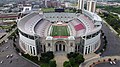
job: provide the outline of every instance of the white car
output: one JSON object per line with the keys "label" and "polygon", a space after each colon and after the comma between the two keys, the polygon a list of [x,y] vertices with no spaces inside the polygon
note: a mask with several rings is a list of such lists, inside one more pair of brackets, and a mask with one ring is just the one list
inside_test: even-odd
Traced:
{"label": "white car", "polygon": [[110,64],[113,64],[112,60],[111,62],[110,60]]}
{"label": "white car", "polygon": [[7,55],[6,58],[9,58],[9,55]]}
{"label": "white car", "polygon": [[10,57],[13,57],[13,54],[11,54]]}
{"label": "white car", "polygon": [[5,48],[8,49],[8,46]]}
{"label": "white car", "polygon": [[114,62],[113,60],[113,64],[116,64],[115,60]]}
{"label": "white car", "polygon": [[3,63],[3,59],[0,63],[2,64]]}

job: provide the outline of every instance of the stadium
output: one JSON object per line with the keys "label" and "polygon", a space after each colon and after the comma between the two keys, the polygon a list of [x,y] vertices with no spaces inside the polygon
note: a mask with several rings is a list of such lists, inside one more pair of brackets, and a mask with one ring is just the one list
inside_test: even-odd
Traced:
{"label": "stadium", "polygon": [[44,13],[34,12],[27,15],[20,19],[18,23],[17,24],[19,31],[19,44],[22,50],[27,53],[31,55],[36,56],[41,53],[43,52],[52,51],[55,53],[58,52],[63,52],[67,53],[72,52],[78,52],[84,55],[91,53],[95,51],[99,48],[100,44],[100,33],[102,25],[102,23],[101,25],[102,20],[97,14],[90,12],[86,10],[85,10],[81,13],[74,13],[58,12]]}

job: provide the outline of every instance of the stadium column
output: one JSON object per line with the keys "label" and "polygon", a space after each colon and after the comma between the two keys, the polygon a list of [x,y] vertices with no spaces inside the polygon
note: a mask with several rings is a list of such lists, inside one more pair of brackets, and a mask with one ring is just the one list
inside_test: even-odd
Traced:
{"label": "stadium column", "polygon": [[94,45],[92,45],[92,51],[94,51]]}
{"label": "stadium column", "polygon": [[92,51],[94,51],[95,47],[95,43],[93,46],[92,44]]}
{"label": "stadium column", "polygon": [[76,50],[78,53],[78,45],[76,45]]}
{"label": "stadium column", "polygon": [[59,51],[59,47],[57,43],[56,46],[56,51]]}
{"label": "stadium column", "polygon": [[63,51],[63,43],[61,47],[62,50],[60,51]]}
{"label": "stadium column", "polygon": [[93,50],[92,48],[92,44],[90,47],[91,52],[90,50],[91,54]]}
{"label": "stadium column", "polygon": [[87,46],[87,55],[89,52],[88,49],[89,51],[89,46]]}
{"label": "stadium column", "polygon": [[93,50],[95,50],[95,43],[93,46]]}
{"label": "stadium column", "polygon": [[56,46],[52,44],[51,43],[52,51],[55,52],[55,48]]}
{"label": "stadium column", "polygon": [[90,47],[90,52],[89,50],[90,54],[92,50],[91,48],[91,44]]}
{"label": "stadium column", "polygon": [[29,46],[30,45],[26,45],[26,49],[28,53],[30,53]]}
{"label": "stadium column", "polygon": [[30,53],[30,47],[31,46],[27,45],[27,52]]}
{"label": "stadium column", "polygon": [[84,48],[84,56],[86,52],[86,45]]}

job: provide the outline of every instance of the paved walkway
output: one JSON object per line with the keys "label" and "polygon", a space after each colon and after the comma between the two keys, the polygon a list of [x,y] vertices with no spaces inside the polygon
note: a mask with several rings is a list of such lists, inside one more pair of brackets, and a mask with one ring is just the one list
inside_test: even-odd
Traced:
{"label": "paved walkway", "polygon": [[89,54],[84,56],[86,62],[87,61],[88,61],[95,58],[99,58],[100,57],[99,54],[91,53]]}
{"label": "paved walkway", "polygon": [[63,67],[63,63],[66,61],[70,61],[69,60],[66,55],[67,54],[60,52],[62,53],[57,53],[55,54],[55,58],[54,58],[56,61],[57,67]]}

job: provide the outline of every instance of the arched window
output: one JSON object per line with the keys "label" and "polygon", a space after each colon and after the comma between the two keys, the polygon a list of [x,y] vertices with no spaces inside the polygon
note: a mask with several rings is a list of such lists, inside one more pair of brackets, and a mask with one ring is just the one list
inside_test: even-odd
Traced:
{"label": "arched window", "polygon": [[48,43],[48,47],[50,47],[50,43]]}
{"label": "arched window", "polygon": [[70,43],[71,48],[73,45],[73,43]]}

